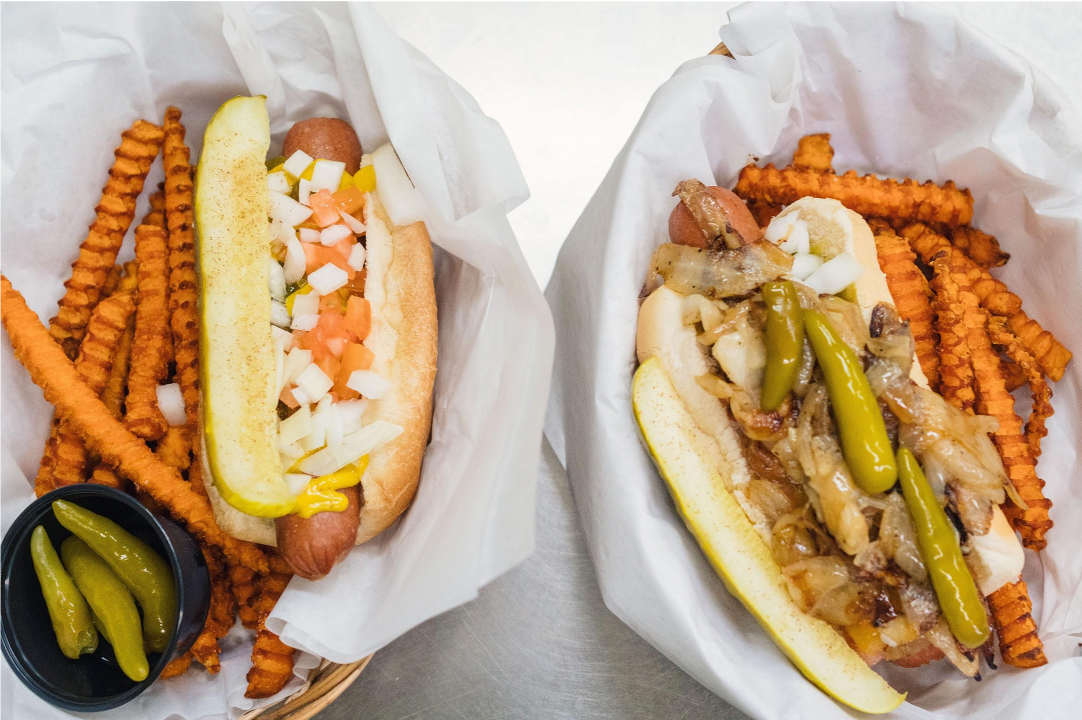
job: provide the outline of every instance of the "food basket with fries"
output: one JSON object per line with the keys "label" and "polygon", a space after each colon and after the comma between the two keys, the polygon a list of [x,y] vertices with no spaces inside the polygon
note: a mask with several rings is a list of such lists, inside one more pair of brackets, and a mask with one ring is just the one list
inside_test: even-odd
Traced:
{"label": "food basket with fries", "polygon": [[[1082,190],[1077,114],[1038,72],[944,12],[917,6],[792,5],[738,7],[711,56],[688,62],[655,93],[643,117],[563,248],[547,293],[559,328],[557,370],[546,433],[568,471],[606,603],[623,621],[697,679],[752,717],[777,717],[798,706],[803,716],[848,717],[821,675],[765,616],[767,612],[704,542],[711,529],[696,525],[693,499],[676,493],[663,446],[660,453],[632,408],[637,323],[642,334],[640,304],[653,290],[651,268],[665,276],[653,255],[658,246],[679,248],[670,214],[687,202],[680,187],[688,177],[735,191],[769,239],[786,237],[779,213],[802,198],[835,200],[869,225],[878,267],[916,346],[918,370],[947,402],[967,414],[992,416],[985,430],[1009,479],[1002,510],[1025,553],[1024,570],[985,599],[994,635],[977,684],[949,672],[967,663],[961,654],[933,663],[938,651],[908,658],[889,645],[882,655],[855,641],[848,645],[909,701],[892,711],[897,717],[981,717],[1063,716],[1078,703],[1076,638],[1081,630],[1075,545],[1082,537],[1067,520],[1082,509],[1071,487],[1074,446],[1080,433],[1077,351],[1082,338],[1060,308],[1078,301]],[[705,276],[689,274],[676,281],[710,286]],[[707,392],[724,398],[723,389],[695,377]],[[883,661],[893,656],[908,664],[905,669]],[[703,309],[701,343],[709,333]]]}
{"label": "food basket with fries", "polygon": [[[532,544],[532,496],[540,427],[552,352],[551,319],[504,217],[528,192],[503,132],[423,57],[400,41],[371,8],[336,6],[277,9],[209,4],[193,8],[118,6],[93,10],[32,7],[4,15],[26,31],[4,47],[3,323],[8,350],[3,353],[5,527],[32,499],[72,485],[113,487],[181,526],[199,543],[212,588],[205,624],[190,648],[177,654],[139,698],[110,712],[110,717],[311,717],[339,696],[363,671],[374,651],[422,621],[474,597],[479,587],[527,556]],[[357,434],[368,402],[387,396],[378,353],[361,344],[383,320],[363,291],[373,285],[378,241],[401,252],[402,237],[432,237],[426,287],[434,294],[425,370],[436,379],[416,434],[418,476],[394,503],[375,541],[353,548],[354,526],[332,572],[312,581],[278,538],[279,549],[220,524],[220,480],[205,449],[212,441],[206,388],[223,366],[208,362],[209,273],[204,168],[213,167],[210,128],[235,96],[250,96],[244,107],[261,107],[273,154],[258,152],[256,194],[271,194],[270,219],[260,218],[256,241],[278,269],[292,250],[272,242],[280,207],[311,204],[301,223],[309,253],[290,289],[296,333],[321,330],[296,321],[309,293],[312,316],[346,320],[351,344],[336,346],[323,370],[308,353],[304,371],[329,381],[311,400],[328,398],[346,353],[357,351],[332,402],[355,402]],[[271,161],[293,123],[312,117],[346,119],[359,137],[353,168],[315,150],[295,172]],[[317,519],[342,488],[337,468],[349,468],[356,486],[376,446],[356,448],[355,457],[304,477]],[[15,681],[5,663],[5,709],[26,717],[64,717]],[[278,439],[283,474],[324,450],[349,448],[326,430],[308,449]],[[295,378],[281,386],[276,423],[297,409],[303,382]],[[49,44],[45,28],[59,29],[71,39],[48,59],[29,50]],[[412,202],[408,211],[380,200],[391,184]],[[245,191],[241,179],[251,151],[226,179]],[[342,281],[323,287],[317,281],[316,268]],[[91,38],[104,38],[109,51],[99,56]],[[409,325],[396,318],[398,338],[410,334]],[[441,329],[436,374],[436,305]],[[493,367],[500,367],[500,387],[490,383]]]}

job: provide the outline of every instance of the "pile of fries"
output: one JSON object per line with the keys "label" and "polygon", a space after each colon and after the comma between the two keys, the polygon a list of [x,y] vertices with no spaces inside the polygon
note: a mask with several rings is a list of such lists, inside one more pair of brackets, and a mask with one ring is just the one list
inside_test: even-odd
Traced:
{"label": "pile of fries", "polygon": [[[274,549],[236,540],[217,527],[201,477],[199,457],[199,324],[193,224],[193,171],[179,109],[169,107],[160,126],[140,119],[124,132],[86,240],[81,245],[56,316],[46,329],[5,277],[0,280],[2,320],[17,355],[56,410],[34,486],[38,497],[60,486],[86,482],[107,485],[131,493],[151,509],[181,521],[201,544],[212,580],[211,607],[204,629],[189,652],[167,665],[162,678],[183,674],[195,659],[210,673],[220,672],[220,640],[233,627],[238,614],[244,626],[256,631],[246,697],[266,698],[280,691],[292,675],[295,651],[266,629],[265,621],[292,575]],[[135,214],[137,200],[160,149],[166,180],[150,198],[151,211],[134,230],[135,260],[118,266],[117,257]],[[158,404],[158,386],[176,382],[184,399],[184,423],[170,425]]]}
{"label": "pile of fries", "polygon": [[[1035,473],[1046,421],[1052,414],[1050,381],[1059,381],[1073,354],[1022,309],[1022,299],[989,272],[1010,260],[995,238],[973,227],[973,195],[949,182],[941,186],[907,179],[902,182],[850,171],[838,176],[833,169],[833,151],[828,133],[802,137],[791,166],[783,168],[747,166],[742,170],[734,192],[747,202],[760,225],[765,227],[783,206],[805,196],[832,198],[865,217],[874,233],[880,266],[901,317],[909,322],[919,362],[933,389],[964,411],[996,417],[1000,426],[992,436],[1014,490],[1003,509],[1026,548],[1038,551],[1046,546],[1045,534],[1053,525],[1048,513],[1052,503],[1041,492],[1045,483]],[[1002,587],[988,598],[1004,662],[1016,667],[1035,667],[1046,663],[1024,581]],[[1015,413],[1013,391],[1027,384],[1033,403],[1026,423]]]}

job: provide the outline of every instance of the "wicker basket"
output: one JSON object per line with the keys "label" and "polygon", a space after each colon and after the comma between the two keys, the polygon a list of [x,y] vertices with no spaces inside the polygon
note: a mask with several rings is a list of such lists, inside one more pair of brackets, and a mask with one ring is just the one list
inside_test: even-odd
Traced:
{"label": "wicker basket", "polygon": [[311,672],[309,678],[310,684],[306,689],[272,705],[252,710],[242,716],[242,720],[308,720],[328,706],[356,680],[372,658],[372,654],[354,663],[343,664],[325,662]]}

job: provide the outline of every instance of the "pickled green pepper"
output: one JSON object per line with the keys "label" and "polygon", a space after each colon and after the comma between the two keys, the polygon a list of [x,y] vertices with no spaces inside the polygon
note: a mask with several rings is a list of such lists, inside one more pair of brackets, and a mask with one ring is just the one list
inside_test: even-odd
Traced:
{"label": "pickled green pepper", "polygon": [[39,525],[32,532],[30,546],[32,560],[35,572],[41,586],[47,608],[58,644],[65,657],[76,659],[82,654],[93,652],[97,648],[98,634],[92,621],[91,612],[84,597],[80,593],[71,577],[63,566],[44,528]]}
{"label": "pickled green pepper", "polygon": [[805,333],[798,296],[792,283],[788,281],[774,281],[763,284],[761,291],[767,307],[765,330],[766,350],[766,362],[760,402],[761,409],[765,412],[772,412],[783,402],[791,390],[800,367]]}
{"label": "pickled green pepper", "polygon": [[908,448],[900,447],[897,456],[901,489],[915,526],[918,546],[941,609],[954,636],[965,646],[972,649],[982,646],[989,637],[989,627],[987,613],[974,580],[965,562],[952,525],[939,503],[931,486],[926,479],[913,453]]}
{"label": "pickled green pepper", "polygon": [[144,651],[143,636],[140,625],[139,613],[132,595],[105,561],[78,537],[72,536],[64,541],[61,547],[61,556],[65,567],[103,627],[122,671],[130,679],[137,682],[146,679],[149,673],[149,665]]}
{"label": "pickled green pepper", "polygon": [[58,500],[53,502],[54,514],[62,525],[82,540],[108,564],[139,603],[143,614],[143,631],[147,646],[152,652],[165,652],[177,618],[177,600],[172,570],[164,560],[147,544],[111,520],[66,501]]}
{"label": "pickled green pepper", "polygon": [[888,491],[897,480],[897,467],[893,451],[878,403],[855,352],[842,341],[824,314],[816,310],[803,310],[805,331],[824,376],[825,384],[837,426],[844,458],[857,485],[866,492],[873,494]]}

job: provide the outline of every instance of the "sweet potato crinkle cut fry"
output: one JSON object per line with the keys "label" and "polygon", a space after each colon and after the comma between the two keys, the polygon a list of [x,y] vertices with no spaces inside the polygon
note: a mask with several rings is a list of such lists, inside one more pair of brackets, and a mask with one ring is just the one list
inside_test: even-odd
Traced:
{"label": "sweet potato crinkle cut fry", "polygon": [[1043,651],[1043,644],[1038,636],[1036,624],[1031,614],[1032,606],[1025,581],[1020,580],[1014,583],[1006,584],[988,596],[987,601],[998,635],[1001,654],[1004,662],[1009,665],[1022,668],[1032,668],[1047,664],[1047,660]]}
{"label": "sweet potato crinkle cut fry", "polygon": [[163,166],[165,171],[165,208],[167,219],[169,251],[169,301],[170,323],[174,339],[176,367],[176,377],[184,399],[188,425],[192,428],[198,427],[199,379],[199,339],[198,292],[195,265],[193,221],[193,184],[189,149],[185,144],[185,127],[180,123],[181,111],[172,106],[167,109],[164,120]]}
{"label": "sweet potato crinkle cut fry", "polygon": [[157,440],[163,436],[168,426],[157,404],[157,387],[166,378],[172,353],[172,335],[169,328],[168,291],[168,247],[166,233],[163,229],[148,225],[140,225],[135,230],[136,257],[138,264],[138,302],[132,351],[133,361],[130,368],[124,423],[135,435],[150,440]]}
{"label": "sweet potato crinkle cut fry", "polygon": [[189,652],[169,662],[159,677],[165,679],[180,676],[187,672],[194,658],[190,652]]}
{"label": "sweet potato crinkle cut fry", "polygon": [[1002,251],[996,238],[968,225],[963,225],[953,230],[950,240],[953,246],[960,250],[980,266],[986,268],[998,267],[1003,265],[1010,259],[1010,254]]}
{"label": "sweet potato crinkle cut fry", "polygon": [[94,391],[81,379],[73,364],[5,276],[0,275],[0,320],[6,329],[16,356],[29,372],[32,380],[42,389],[45,399],[56,406],[58,415],[77,430],[90,448],[101,455],[103,462],[114,467],[140,490],[144,491],[165,507],[173,517],[180,519],[196,537],[219,548],[229,558],[258,572],[268,572],[267,556],[254,544],[238,540],[226,534],[217,526],[208,500],[196,493],[177,471],[161,462],[144,443],[115,418]]}
{"label": "sweet potato crinkle cut fry", "polygon": [[909,323],[918,361],[933,390],[939,388],[939,358],[937,352],[938,342],[934,328],[934,315],[932,310],[928,283],[916,264],[916,256],[905,239],[897,235],[885,221],[873,219],[869,223],[874,235],[879,265],[885,276],[888,287],[900,316]]}
{"label": "sweet potato crinkle cut fry", "polygon": [[292,576],[281,557],[273,554],[269,559],[272,571],[258,579],[258,594],[254,606],[258,619],[257,631],[252,653],[252,666],[247,675],[248,687],[245,696],[249,698],[263,698],[272,696],[281,690],[292,676],[296,650],[281,641],[278,636],[266,628],[266,620]]}
{"label": "sweet potato crinkle cut fry", "polygon": [[96,217],[72,267],[72,276],[65,283],[66,292],[59,302],[57,315],[49,322],[50,334],[64,349],[70,358],[75,358],[92,311],[99,301],[125,235],[134,217],[136,201],[164,137],[162,128],[143,120],[138,120],[122,134],[122,142],[115,152],[115,159],[96,211]]}
{"label": "sweet potato crinkle cut fry", "polygon": [[123,479],[112,468],[105,465],[100,465],[95,468],[88,481],[92,483],[114,488],[120,490],[126,490],[126,484]]}
{"label": "sweet potato crinkle cut fry", "polygon": [[[76,371],[91,392],[100,394],[109,380],[114,358],[114,350],[126,330],[135,307],[131,293],[118,293],[98,304],[93,312],[74,364]],[[84,443],[78,432],[66,421],[62,419],[54,426],[54,432],[47,443],[36,487],[51,489],[87,481],[88,457]],[[51,481],[42,474],[51,475]]]}
{"label": "sweet potato crinkle cut fry", "polygon": [[992,343],[1003,351],[1024,374],[1032,396],[1032,405],[1029,418],[1025,426],[1025,437],[1033,458],[1039,457],[1041,453],[1040,442],[1048,433],[1046,422],[1055,412],[1051,403],[1052,393],[1051,388],[1045,380],[1035,360],[1008,329],[1001,318],[993,318],[988,327]]}
{"label": "sweet potato crinkle cut fry", "polygon": [[[1009,290],[1005,284],[991,276],[988,271],[967,258],[968,264],[967,271],[974,275],[973,288],[982,306],[994,315],[1006,318],[1008,326],[1035,358],[1043,371],[1051,380],[1058,382],[1073,354],[1053,336],[1023,311],[1021,298]],[[930,265],[934,256],[943,251],[952,248],[948,240],[919,222],[904,227],[901,234],[909,240],[911,247],[925,263]]]}
{"label": "sweet potato crinkle cut fry", "polygon": [[798,148],[794,155],[792,166],[798,168],[809,169],[821,172],[833,172],[832,164],[834,151],[830,143],[830,133],[825,133],[803,136],[798,142]]}
{"label": "sweet potato crinkle cut fry", "polygon": [[973,199],[969,190],[959,190],[950,180],[941,187],[930,181],[923,184],[908,179],[900,183],[891,179],[881,179],[873,175],[858,176],[854,170],[841,175],[811,169],[791,167],[780,169],[769,163],[764,169],[749,164],[741,171],[735,190],[741,198],[774,204],[787,205],[803,197],[809,196],[835,199],[861,215],[903,221],[937,223],[950,227],[970,223],[973,213]]}
{"label": "sweet potato crinkle cut fry", "polygon": [[971,363],[966,324],[967,313],[979,312],[974,294],[963,292],[962,283],[969,284],[965,274],[952,265],[950,253],[945,253],[933,259],[934,275],[930,285],[935,292],[935,298],[932,304],[936,316],[935,327],[940,339],[939,346],[939,383],[938,390],[943,397],[957,407],[971,413],[976,399],[973,384],[973,369]]}
{"label": "sweet potato crinkle cut fry", "polygon": [[192,646],[190,652],[212,675],[220,671],[220,647],[219,640],[227,634],[234,624],[236,605],[230,589],[224,561],[218,551],[214,548],[204,546],[203,551],[206,558],[211,581],[211,593],[210,606],[204,628]]}
{"label": "sweet potato crinkle cut fry", "polygon": [[255,584],[256,575],[250,568],[227,562],[227,572],[230,583],[230,588],[237,605],[237,613],[244,627],[251,629],[256,629],[259,621],[258,614],[253,605],[257,595]]}
{"label": "sweet potato crinkle cut fry", "polygon": [[162,438],[158,441],[155,451],[156,455],[166,464],[179,470],[188,470],[190,463],[191,439],[187,426],[170,426]]}

